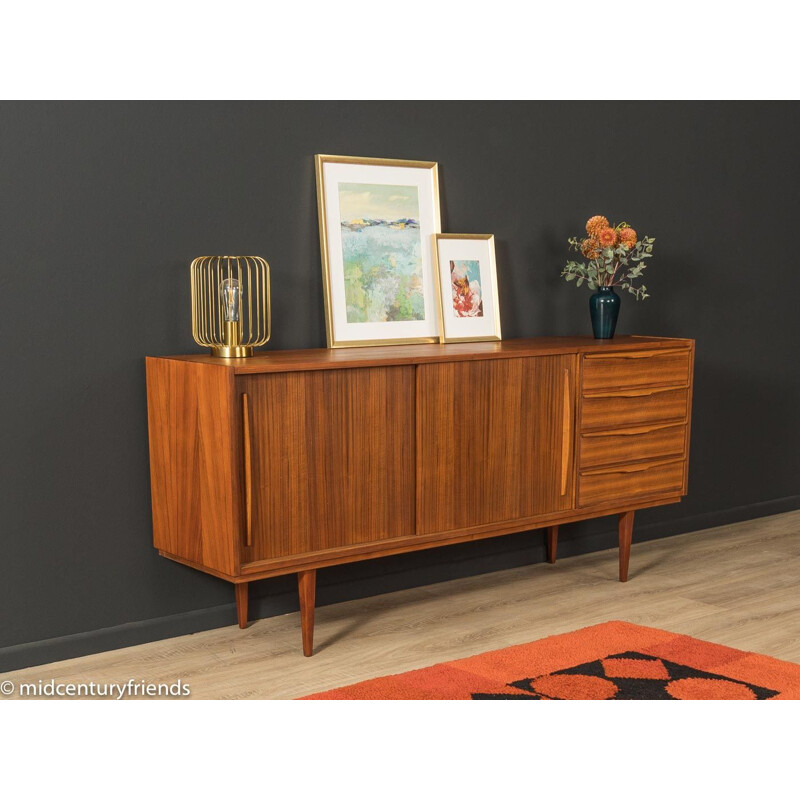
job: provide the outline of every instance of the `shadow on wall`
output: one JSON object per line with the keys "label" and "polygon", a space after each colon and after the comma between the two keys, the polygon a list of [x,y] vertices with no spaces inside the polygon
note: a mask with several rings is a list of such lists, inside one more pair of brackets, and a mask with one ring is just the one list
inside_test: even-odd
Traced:
{"label": "shadow on wall", "polygon": [[[531,249],[529,255],[531,263],[535,263],[537,258],[542,259],[547,266],[543,278],[545,296],[540,304],[538,331],[546,331],[554,335],[584,335],[590,332],[588,325],[588,293],[581,299],[573,286],[566,283],[559,273],[569,257],[567,241],[570,235],[565,226],[558,230],[551,226],[543,229],[539,238],[539,246]],[[581,323],[578,318],[581,313],[585,318]],[[536,287],[531,287],[532,292],[536,292]]]}
{"label": "shadow on wall", "polygon": [[495,239],[495,254],[497,269],[498,294],[500,298],[500,311],[501,331],[503,338],[511,338],[510,332],[516,332],[520,330],[516,304],[512,302],[506,302],[508,293],[503,291],[504,278],[513,274],[511,249],[507,241]]}
{"label": "shadow on wall", "polygon": [[[723,368],[717,363],[707,362],[703,353],[702,342],[698,340],[696,355],[689,479],[688,503],[695,499],[699,507],[722,509],[744,506],[762,501],[797,495],[800,490],[800,450],[796,445],[800,437],[800,418],[796,412],[800,402],[800,384],[791,385],[781,375],[767,372],[757,380],[733,364]],[[771,459],[755,459],[749,454],[761,452],[765,441],[777,443]],[[725,480],[709,480],[709,473],[719,472],[719,464],[726,464]],[[692,484],[704,486],[703,498],[693,497]],[[786,429],[786,419],[794,420],[793,429]]]}

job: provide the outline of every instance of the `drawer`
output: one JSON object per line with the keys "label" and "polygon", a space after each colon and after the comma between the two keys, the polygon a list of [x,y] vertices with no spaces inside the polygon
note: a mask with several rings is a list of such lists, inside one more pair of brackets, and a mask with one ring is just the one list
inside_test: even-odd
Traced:
{"label": "drawer", "polygon": [[629,464],[581,472],[579,482],[579,507],[653,495],[675,494],[682,492],[685,460],[677,460],[650,462],[639,464]]}
{"label": "drawer", "polygon": [[602,430],[583,433],[580,438],[579,465],[580,469],[618,463],[639,461],[678,456],[684,457],[686,425],[681,423],[654,423],[642,426],[617,430]]}
{"label": "drawer", "polygon": [[581,429],[600,428],[607,428],[614,425],[635,425],[658,421],[685,420],[687,415],[688,399],[688,389],[684,387],[650,387],[646,388],[618,389],[593,393],[582,398]]}
{"label": "drawer", "polygon": [[686,348],[672,350],[654,350],[609,354],[592,354],[584,356],[583,371],[583,391],[620,387],[630,387],[663,384],[688,384],[690,368],[690,350]]}

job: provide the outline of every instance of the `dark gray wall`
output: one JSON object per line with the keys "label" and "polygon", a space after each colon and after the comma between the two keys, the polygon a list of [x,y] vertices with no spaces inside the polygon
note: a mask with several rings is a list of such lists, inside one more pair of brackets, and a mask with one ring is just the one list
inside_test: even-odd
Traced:
{"label": "dark gray wall", "polygon": [[[658,239],[646,282],[653,298],[640,303],[625,295],[618,332],[695,337],[697,348],[690,496],[681,504],[638,514],[639,540],[798,507],[800,488],[800,408],[798,257],[800,105],[793,103],[278,103],[4,103],[0,105],[0,319],[2,330],[0,501],[0,670],[235,622],[230,585],[158,557],[151,546],[144,371],[144,356],[198,351],[190,336],[188,263],[199,254],[234,252],[260,254],[271,263],[273,280],[273,349],[325,346],[313,165],[314,152],[436,160],[440,163],[444,231],[495,233],[504,336],[588,334],[588,293],[559,279],[567,242],[590,214],[604,213]],[[319,603],[542,560],[541,533],[526,534],[325,570],[320,574]],[[612,519],[566,527],[561,552],[565,555],[614,544]],[[255,590],[254,615],[271,615],[295,608],[292,577],[263,582]]]}

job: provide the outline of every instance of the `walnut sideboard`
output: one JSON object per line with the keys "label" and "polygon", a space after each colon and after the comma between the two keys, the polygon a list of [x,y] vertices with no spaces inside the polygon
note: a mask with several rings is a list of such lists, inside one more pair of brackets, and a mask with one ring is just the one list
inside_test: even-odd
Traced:
{"label": "walnut sideboard", "polygon": [[605,515],[619,514],[619,580],[626,581],[635,510],[679,501],[686,494],[694,352],[693,340],[627,336],[603,341],[583,337],[272,352],[246,359],[220,359],[204,355],[146,358],[154,545],[161,555],[234,583],[239,625],[247,626],[248,583],[273,576],[297,572],[304,654],[312,654],[316,570],[322,567],[545,527],[548,560],[554,564],[559,524]]}

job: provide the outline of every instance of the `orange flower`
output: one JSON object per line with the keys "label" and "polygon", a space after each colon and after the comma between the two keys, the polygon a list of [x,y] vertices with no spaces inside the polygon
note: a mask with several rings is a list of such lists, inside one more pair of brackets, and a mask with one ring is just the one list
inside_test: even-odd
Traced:
{"label": "orange flower", "polygon": [[590,237],[597,238],[600,230],[609,227],[608,219],[603,216],[597,215],[589,219],[586,224],[586,230]]}
{"label": "orange flower", "polygon": [[600,246],[598,241],[593,238],[587,238],[582,241],[581,246],[581,252],[584,257],[590,259],[598,258]]}
{"label": "orange flower", "polygon": [[635,230],[629,227],[624,227],[619,232],[619,241],[625,248],[629,250],[634,246],[635,246],[638,240],[637,235]]}
{"label": "orange flower", "polygon": [[618,236],[616,231],[613,228],[605,227],[600,230],[597,236],[600,245],[604,248],[614,247],[616,245]]}

